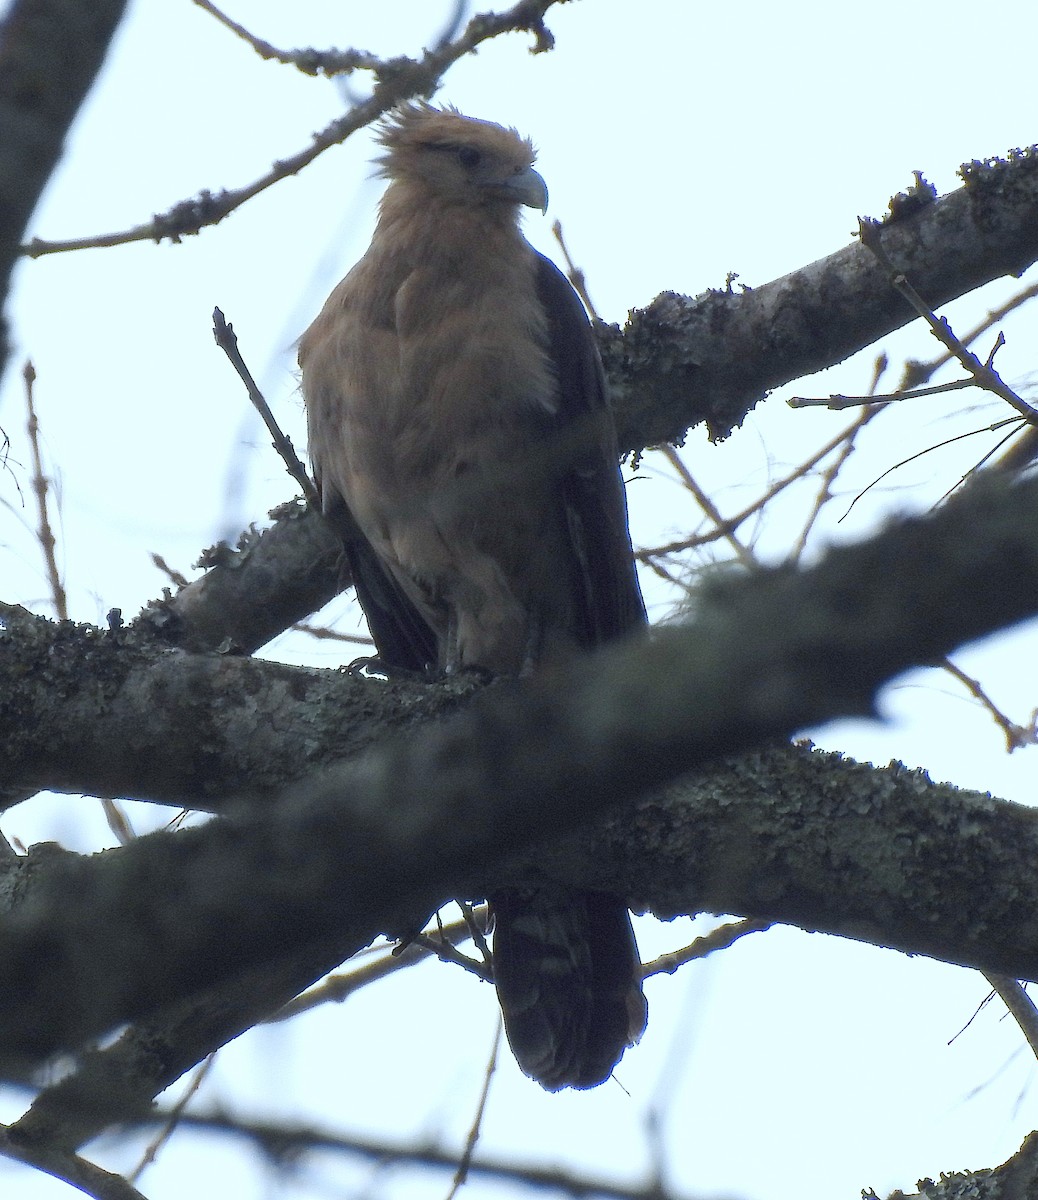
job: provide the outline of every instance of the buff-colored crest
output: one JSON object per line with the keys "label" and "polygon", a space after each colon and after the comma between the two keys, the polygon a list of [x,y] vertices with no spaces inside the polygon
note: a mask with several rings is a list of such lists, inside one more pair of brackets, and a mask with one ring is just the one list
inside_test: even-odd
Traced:
{"label": "buff-colored crest", "polygon": [[437,107],[421,100],[401,105],[378,126],[378,140],[385,148],[385,153],[379,157],[379,174],[391,177],[404,167],[413,153],[429,147],[469,147],[489,154],[518,168],[529,167],[535,161],[536,153],[532,141],[521,136],[517,130],[488,121],[465,116],[452,106]]}

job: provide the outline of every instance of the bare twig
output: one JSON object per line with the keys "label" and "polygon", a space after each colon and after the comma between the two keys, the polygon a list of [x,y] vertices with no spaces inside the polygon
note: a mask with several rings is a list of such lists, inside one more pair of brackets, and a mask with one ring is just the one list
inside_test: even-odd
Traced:
{"label": "bare twig", "polygon": [[557,219],[552,222],[551,231],[557,242],[565,260],[567,269],[567,276],[571,284],[578,294],[591,317],[596,320],[601,319],[591,299],[588,291],[585,273],[580,267],[576,265],[570,254],[564,238],[562,223]]}
{"label": "bare twig", "polygon": [[1005,454],[993,464],[992,469],[1014,473],[1021,471],[1030,465],[1038,456],[1038,428],[1028,425],[1010,444]]}
{"label": "bare twig", "polygon": [[296,175],[332,146],[339,145],[397,105],[413,97],[433,95],[449,67],[486,41],[507,32],[530,32],[534,38],[532,54],[551,50],[554,39],[544,23],[544,13],[556,0],[520,0],[513,7],[499,13],[485,13],[474,16],[457,39],[426,51],[419,60],[402,57],[378,60],[369,66],[377,81],[371,95],[317,133],[303,150],[275,162],[267,172],[245,186],[215,193],[207,189],[145,223],[114,233],[57,241],[35,238],[21,247],[21,253],[33,258],[48,254],[91,248],[101,248],[141,241],[170,241],[174,243],[217,223],[258,194],[286,178]]}
{"label": "bare twig", "polygon": [[368,646],[374,646],[374,641],[370,636],[355,634],[347,634],[322,626],[316,626],[306,622],[299,622],[291,627],[296,631],[304,633],[316,640],[332,640],[352,644]]}
{"label": "bare twig", "polygon": [[669,952],[643,965],[642,974],[643,978],[662,973],[673,974],[682,966],[689,962],[730,946],[748,934],[766,931],[774,923],[769,921],[746,919],[724,924],[681,949]]}
{"label": "bare twig", "polygon": [[[721,523],[706,533],[658,546],[638,549],[634,557],[659,571],[654,560],[718,540],[737,530],[747,520],[759,512],[772,500],[793,483],[805,477],[815,466],[840,447],[857,432],[860,418],[856,420],[783,478],[779,480],[750,505],[732,517],[722,519]],[[664,578],[671,579],[669,575],[663,573]]]}
{"label": "bare twig", "polygon": [[998,349],[1005,343],[1001,333],[984,363],[954,334],[946,318],[939,318],[918,294],[906,277],[893,265],[882,244],[882,224],[870,219],[859,219],[859,232],[862,242],[890,274],[890,283],[927,323],[931,332],[976,381],[978,385],[996,395],[1012,407],[1032,425],[1038,424],[1038,413],[1004,382],[994,369],[993,362]]}
{"label": "bare twig", "polygon": [[[992,327],[1012,311],[1038,295],[1038,283],[1021,291],[1000,307],[990,311],[985,319],[959,339],[968,347],[983,333]],[[905,364],[902,380],[902,387],[908,388],[917,386],[931,377],[938,369],[952,360],[953,356],[950,351],[946,352],[926,362],[910,360]]]}
{"label": "bare twig", "polygon": [[446,1199],[453,1200],[459,1190],[467,1180],[472,1165],[475,1148],[479,1138],[486,1109],[492,1079],[497,1066],[503,1026],[503,1022],[499,1013],[496,1025],[494,1039],[485,1074],[482,1088],[474,1117]]}
{"label": "bare twig", "polygon": [[194,1072],[183,1094],[168,1113],[168,1118],[148,1144],[139,1163],[128,1177],[131,1183],[136,1183],[147,1167],[153,1163],[159,1151],[169,1140],[176,1129],[188,1104],[197,1092],[215,1062],[216,1051],[205,1059]]}
{"label": "bare twig", "polygon": [[[806,548],[809,537],[826,504],[832,499],[835,482],[855,449],[857,437],[861,430],[885,409],[884,403],[871,407],[863,407],[855,421],[846,431],[846,435],[833,460],[821,475],[821,480],[811,512],[807,516],[786,559],[793,563],[799,562]],[[873,377],[869,392],[870,397],[874,395],[888,364],[886,353],[880,353],[875,360]]]}
{"label": "bare twig", "polygon": [[[943,493],[936,503],[942,503],[998,454],[1003,447],[1017,439],[1021,429],[1030,432],[1035,432],[1036,427],[1026,425],[1022,418],[1008,418],[1001,424],[1011,426],[1009,432],[1005,434],[989,449],[953,484]],[[976,432],[990,432],[995,427],[989,427]]]}
{"label": "bare twig", "polygon": [[59,619],[64,620],[68,619],[67,595],[58,569],[55,552],[56,542],[49,514],[48,496],[51,482],[44,473],[40,439],[40,427],[34,404],[34,385],[36,374],[32,362],[27,360],[23,368],[23,376],[28,417],[27,430],[31,450],[33,467],[32,487],[37,503],[38,521],[37,538],[44,558],[51,594],[52,604]]}
{"label": "bare twig", "polygon": [[959,681],[982,705],[1005,735],[1008,753],[1038,743],[1038,726],[1033,715],[1030,726],[1026,727],[1018,725],[1002,712],[987,694],[978,680],[969,676],[950,659],[945,658],[940,662],[941,667]]}
{"label": "bare twig", "polygon": [[[477,909],[467,902],[463,901],[457,901],[465,924],[476,948],[479,952],[488,970],[492,971],[492,954],[485,937],[489,910],[489,906],[483,905]],[[441,936],[445,932],[441,929]]]}
{"label": "bare twig", "polygon": [[222,25],[248,44],[262,59],[294,66],[305,74],[330,77],[352,73],[357,70],[377,71],[383,67],[382,60],[368,52],[352,49],[345,51],[332,50],[320,51],[311,48],[288,51],[278,49],[234,21],[208,0],[192,0],[196,5],[211,15]]}
{"label": "bare twig", "polygon": [[417,935],[414,939],[414,944],[427,950],[438,957],[442,961],[452,963],[475,975],[482,980],[492,982],[492,971],[487,964],[468,957],[458,952],[452,944],[438,937],[423,933]]}
{"label": "bare twig", "polygon": [[[384,949],[375,961],[348,971],[329,976],[314,987],[284,1005],[267,1020],[272,1023],[283,1021],[324,1003],[341,1003],[360,988],[439,953],[439,947],[434,948],[412,941],[408,946],[396,950]],[[440,938],[464,941],[471,931],[466,920],[459,920],[439,928]]]}
{"label": "bare twig", "polygon": [[660,451],[677,473],[683,486],[690,492],[715,528],[724,529],[723,538],[729,542],[738,560],[746,567],[755,567],[760,565],[754,552],[739,539],[734,529],[728,527],[720,512],[695,479],[675,448],[669,445],[660,446]]}
{"label": "bare twig", "polygon": [[992,988],[999,996],[1020,1028],[1034,1055],[1038,1058],[1038,1012],[1033,1001],[1021,983],[1017,980],[1003,975],[985,972],[984,976]]}
{"label": "bare twig", "polygon": [[281,430],[246,365],[238,349],[237,339],[232,325],[226,321],[223,312],[217,307],[213,313],[213,329],[216,343],[223,350],[245,385],[251,402],[261,417],[272,438],[274,448],[282,458],[290,475],[299,485],[309,505],[320,512],[320,499],[316,489],[295,451],[291,441]]}
{"label": "bare twig", "polygon": [[1022,420],[1018,417],[1010,417],[945,439],[910,455],[889,467],[874,479],[855,496],[839,521],[845,520],[858,502],[873,488],[894,472],[914,461],[944,447],[985,432],[994,432],[1008,425],[1019,425]]}
{"label": "bare twig", "polygon": [[996,992],[989,991],[976,1007],[964,1025],[945,1043],[950,1046],[960,1037],[964,1035],[985,1008],[994,1000]]}
{"label": "bare twig", "polygon": [[832,394],[827,397],[809,397],[795,396],[788,398],[787,403],[790,408],[823,407],[834,412],[863,405],[881,405],[893,402],[921,398],[958,390],[979,386],[977,379],[971,378],[950,381],[944,384],[905,390],[899,389],[889,393],[860,395]]}

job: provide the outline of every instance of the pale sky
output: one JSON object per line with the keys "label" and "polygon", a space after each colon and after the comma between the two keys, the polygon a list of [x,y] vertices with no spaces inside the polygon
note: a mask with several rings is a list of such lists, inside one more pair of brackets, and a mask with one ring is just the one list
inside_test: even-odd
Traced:
{"label": "pale sky", "polygon": [[[602,316],[616,321],[666,288],[695,295],[735,273],[752,287],[837,250],[920,169],[945,193],[960,163],[1038,140],[1029,49],[1038,35],[1038,9],[1031,3],[874,4],[584,0],[548,13],[558,49],[530,58],[526,36],[503,37],[452,69],[437,99],[532,135],[552,198],[548,218],[526,217],[530,240],[557,258],[549,223],[560,218]],[[15,353],[0,393],[0,424],[12,439],[11,472],[0,474],[2,596],[49,612],[30,504],[20,366],[31,357],[49,467],[59,481],[61,562],[75,619],[100,622],[113,606],[129,618],[165,585],[150,552],[186,572],[204,547],[247,526],[294,492],[209,329],[213,306],[222,307],[282,426],[305,446],[292,343],[369,240],[380,184],[370,176],[370,140],[359,136],[182,246],[140,244],[23,262],[9,307]],[[610,1084],[590,1093],[546,1096],[502,1052],[479,1149],[638,1181],[651,1160],[648,1116],[661,1110],[667,1182],[677,1193],[771,1200],[822,1200],[914,1186],[918,1177],[999,1164],[1038,1122],[1033,1060],[996,1002],[949,1046],[988,990],[975,973],[820,936],[778,929],[649,986],[650,1029]],[[344,108],[338,87],[263,61],[188,0],[137,0],[30,230],[54,240],[128,228],[205,188],[240,187],[298,148]],[[251,1116],[289,1117],[337,1130],[459,1146],[471,1121],[497,1016],[492,990],[433,963],[283,1028],[261,1029],[223,1051],[199,1101]],[[948,678],[918,673],[884,694],[885,723],[840,723],[812,733],[820,744],[877,763],[896,757],[941,779],[1033,803],[1038,749],[1005,756],[999,734]],[[446,1195],[446,1176],[384,1173],[316,1155],[297,1176],[275,1177],[234,1143],[179,1135],[139,1184],[150,1199]],[[690,434],[686,460],[725,512],[846,424],[846,415],[789,410],[784,395],[864,390],[878,345],[821,378],[778,392],[721,448]],[[448,4],[227,1],[228,13],[277,46],[355,47],[412,55],[436,34]],[[965,416],[963,399],[944,397],[876,424],[852,464],[853,492],[912,452],[1003,415],[990,403]],[[933,503],[988,446],[978,441],[934,453],[875,488],[827,538],[862,535],[892,512]],[[1033,628],[957,656],[1020,722],[1035,706]],[[84,851],[112,840],[94,802],[56,796],[20,806],[0,826],[27,843],[49,836]],[[651,544],[688,525],[690,504],[651,458],[629,492],[635,543]],[[1033,372],[1037,309],[1007,319],[1000,371],[1020,387]],[[69,1188],[0,1159],[0,1194],[33,1200],[70,1195]],[[269,657],[334,667],[349,650],[286,636],[265,649]],[[1003,281],[945,310],[964,329],[1021,285]],[[646,918],[638,932],[646,958],[689,941],[689,921],[665,926]],[[882,343],[896,366],[905,356],[932,357],[937,345],[918,325]],[[765,554],[780,556],[797,527],[793,501],[759,534]],[[113,1170],[133,1163],[130,1151],[90,1148]],[[22,1097],[0,1088],[0,1121],[16,1116]],[[663,615],[674,597],[645,581],[654,614]],[[131,806],[141,831],[169,817]],[[327,617],[350,610],[340,597]]]}

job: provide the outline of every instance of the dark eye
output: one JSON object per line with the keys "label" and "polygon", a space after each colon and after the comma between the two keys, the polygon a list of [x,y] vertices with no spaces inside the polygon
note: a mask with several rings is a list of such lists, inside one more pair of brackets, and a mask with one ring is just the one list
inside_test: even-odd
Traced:
{"label": "dark eye", "polygon": [[465,146],[458,148],[458,159],[465,168],[470,169],[476,166],[480,163],[482,156],[480,151],[472,147]]}

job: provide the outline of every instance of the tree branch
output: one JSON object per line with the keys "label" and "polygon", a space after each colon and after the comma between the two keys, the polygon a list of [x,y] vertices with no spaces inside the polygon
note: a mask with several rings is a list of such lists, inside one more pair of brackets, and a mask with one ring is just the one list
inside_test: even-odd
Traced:
{"label": "tree branch", "polygon": [[452,712],[481,685],[471,674],[437,684],[399,681],[387,684],[342,672],[293,666],[227,654],[174,654],[141,643],[132,632],[55,622],[0,603],[0,776],[12,803],[42,789],[146,800],[171,806],[213,811],[234,810],[246,790],[250,805],[271,803],[285,787],[324,765],[349,760],[393,730],[402,730]]}
{"label": "tree branch", "polygon": [[[148,837],[92,859],[55,855],[0,932],[0,1043],[4,1062],[18,1067],[277,957],[301,939],[333,940],[344,956],[382,931],[401,932],[450,896],[483,894],[503,881],[521,849],[550,842],[687,771],[835,716],[870,712],[875,689],[892,675],[1038,610],[1038,480],[1015,486],[975,487],[928,518],[905,521],[868,543],[835,550],[812,571],[777,570],[719,581],[704,592],[694,624],[598,652],[564,679],[549,675],[491,689],[460,713],[327,772],[250,818]],[[1022,978],[1038,977],[1038,948],[1020,894],[1030,894],[1038,828],[1033,812],[983,799],[935,819],[917,800],[847,809],[841,797],[818,793],[810,811],[788,803],[776,809],[758,778],[742,806],[727,775],[708,798],[687,809],[697,835],[672,862],[661,852],[658,832],[678,822],[673,807],[650,807],[631,818],[656,850],[651,887],[631,886],[623,837],[614,834],[588,858],[561,859],[570,878],[615,890],[662,912],[707,909],[740,913],[856,936]],[[967,880],[985,879],[984,895],[963,906],[955,879],[963,869]],[[889,880],[909,879],[915,908]],[[860,882],[844,904],[834,899],[854,879]]]}
{"label": "tree branch", "polygon": [[[305,1150],[321,1149],[360,1157],[379,1165],[412,1166],[454,1171],[459,1167],[460,1155],[432,1144],[405,1144],[364,1136],[336,1134],[313,1127],[272,1122],[234,1119],[218,1112],[185,1114],[180,1124],[197,1131],[228,1134],[250,1141],[264,1151],[276,1162]],[[602,1197],[608,1200],[683,1200],[679,1195],[662,1189],[659,1180],[654,1178],[642,1184],[625,1185],[613,1179],[582,1174],[564,1169],[479,1156],[472,1159],[467,1168],[472,1176],[518,1185],[524,1189],[548,1190],[584,1200],[589,1197]],[[159,1112],[149,1120],[149,1124],[164,1119],[166,1114]]]}
{"label": "tree branch", "polygon": [[[740,292],[711,290],[693,300],[667,291],[644,309],[634,311],[622,333],[617,326],[600,326],[598,332],[618,421],[621,448],[635,449],[681,439],[689,427],[705,421],[712,436],[724,438],[771,389],[834,364],[916,318],[914,310],[891,288],[889,273],[858,240],[839,251],[756,289]],[[934,201],[928,192],[914,192],[908,205],[892,202],[893,213],[878,231],[887,256],[933,309],[1003,275],[1018,275],[1038,258],[1038,155],[1033,148],[1000,160],[963,166],[964,186]]]}
{"label": "tree branch", "polygon": [[0,1125],[0,1154],[34,1167],[74,1187],[95,1200],[147,1200],[144,1196],[123,1177],[109,1172],[73,1154],[44,1145],[25,1146]]}

